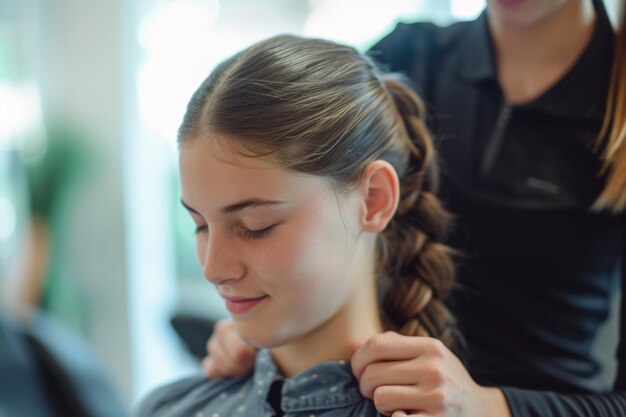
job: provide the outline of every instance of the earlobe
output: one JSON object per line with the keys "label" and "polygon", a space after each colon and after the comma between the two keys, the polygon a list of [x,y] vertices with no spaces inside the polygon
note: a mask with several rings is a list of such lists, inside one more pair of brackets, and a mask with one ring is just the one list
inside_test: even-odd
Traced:
{"label": "earlobe", "polygon": [[362,221],[362,227],[364,231],[375,233],[382,232],[393,217],[398,207],[399,195],[399,180],[396,171],[388,162],[380,160],[376,160],[369,165],[363,177],[364,203],[364,211]]}

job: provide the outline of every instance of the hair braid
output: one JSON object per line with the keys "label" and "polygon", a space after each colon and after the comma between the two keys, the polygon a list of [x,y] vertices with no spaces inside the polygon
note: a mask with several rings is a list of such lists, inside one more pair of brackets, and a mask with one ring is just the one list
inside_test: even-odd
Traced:
{"label": "hair braid", "polygon": [[453,317],[443,302],[451,289],[454,279],[454,269],[450,254],[451,250],[441,242],[445,238],[450,217],[435,194],[438,184],[438,175],[436,153],[428,130],[424,123],[424,105],[417,95],[399,80],[386,76],[383,80],[384,85],[395,103],[400,121],[406,132],[399,135],[404,143],[397,145],[406,149],[407,169],[400,173],[400,199],[398,212],[379,241],[379,249],[381,272],[387,279],[382,295],[383,309],[400,334],[436,337],[450,348],[454,348],[456,332]]}

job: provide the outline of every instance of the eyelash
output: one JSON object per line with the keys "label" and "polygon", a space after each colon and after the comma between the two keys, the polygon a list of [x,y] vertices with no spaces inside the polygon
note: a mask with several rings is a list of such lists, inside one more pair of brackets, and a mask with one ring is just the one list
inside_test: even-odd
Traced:
{"label": "eyelash", "polygon": [[[245,238],[251,240],[256,240],[261,239],[269,235],[274,229],[275,225],[273,225],[266,228],[259,230],[250,230],[242,227],[243,233]],[[202,226],[198,226],[195,231],[196,235],[203,232],[207,229],[206,225]]]}
{"label": "eyelash", "polygon": [[245,237],[250,240],[256,240],[261,239],[269,235],[273,230],[275,226],[273,225],[266,228],[259,230],[251,230],[243,228],[243,232]]}

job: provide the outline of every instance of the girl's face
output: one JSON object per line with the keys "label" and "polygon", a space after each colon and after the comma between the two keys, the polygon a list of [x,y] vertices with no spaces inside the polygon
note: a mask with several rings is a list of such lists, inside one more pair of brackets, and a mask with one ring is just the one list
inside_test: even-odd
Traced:
{"label": "girl's face", "polygon": [[572,1],[583,1],[581,0],[488,0],[487,5],[490,21],[497,26],[522,29],[530,27],[540,22],[551,15],[569,2]]}
{"label": "girl's face", "polygon": [[271,348],[287,344],[325,326],[332,326],[342,311],[359,309],[372,308],[361,295],[373,284],[373,235],[362,231],[359,220],[362,210],[362,199],[358,191],[349,194],[337,193],[323,177],[296,173],[275,166],[259,158],[228,157],[203,140],[193,140],[181,148],[179,161],[182,187],[182,199],[197,226],[196,251],[206,279],[213,283],[223,298],[241,336],[254,346]]}

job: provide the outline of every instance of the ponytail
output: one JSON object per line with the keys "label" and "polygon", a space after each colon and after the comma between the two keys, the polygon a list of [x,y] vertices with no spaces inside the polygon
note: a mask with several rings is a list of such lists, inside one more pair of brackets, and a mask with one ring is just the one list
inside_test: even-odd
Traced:
{"label": "ponytail", "polygon": [[382,310],[394,328],[401,334],[415,336],[428,336],[438,338],[449,348],[453,348],[456,334],[453,317],[443,302],[450,291],[454,278],[454,270],[449,248],[442,243],[446,235],[450,217],[435,194],[438,184],[438,163],[432,141],[425,123],[424,105],[417,95],[401,82],[387,76],[382,82],[394,101],[400,124],[405,127],[406,133],[401,135],[405,142],[403,146],[408,151],[408,167],[405,173],[400,173],[400,200],[398,210],[378,242],[379,265],[387,281],[382,290]]}
{"label": "ponytail", "polygon": [[626,5],[622,4],[620,21],[617,30],[611,78],[604,122],[598,138],[598,144],[605,143],[603,147],[603,167],[601,173],[608,175],[605,186],[592,208],[598,210],[608,209],[615,212],[620,212],[626,209],[626,71]]}

